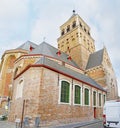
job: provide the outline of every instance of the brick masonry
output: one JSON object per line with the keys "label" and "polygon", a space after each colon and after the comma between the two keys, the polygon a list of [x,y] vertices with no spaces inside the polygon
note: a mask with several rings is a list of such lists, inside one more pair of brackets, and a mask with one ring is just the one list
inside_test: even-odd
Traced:
{"label": "brick masonry", "polygon": [[[32,67],[25,72],[19,77],[14,81],[14,85],[13,100],[11,106],[11,110],[9,114],[9,119],[10,121],[14,121],[16,117],[19,118],[21,118],[23,104],[23,100],[26,99],[25,105],[24,108],[24,116],[28,116],[32,118],[33,121],[36,116],[40,116],[42,123],[47,125],[47,124],[51,123],[51,125],[55,124],[72,122],[72,121],[76,121],[89,120],[94,118],[94,108],[92,106],[86,106],[82,105],[82,106],[73,105],[73,93],[71,93],[71,104],[60,104],[59,101],[59,80],[65,79],[72,82],[72,79],[63,75],[61,75],[57,73],[42,67]],[[22,98],[18,98],[18,99],[15,98],[16,94],[16,84],[17,86],[22,78],[24,82],[23,93]],[[96,116],[97,118],[101,118],[102,116],[102,109],[100,108],[96,108]],[[74,81],[80,84],[82,84],[77,81]],[[92,97],[91,99],[91,103],[92,105]]]}

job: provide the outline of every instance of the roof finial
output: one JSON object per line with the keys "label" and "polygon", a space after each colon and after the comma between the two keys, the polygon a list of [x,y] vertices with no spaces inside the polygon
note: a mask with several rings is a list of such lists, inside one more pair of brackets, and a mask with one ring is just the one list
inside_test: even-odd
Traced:
{"label": "roof finial", "polygon": [[47,37],[43,37],[43,41],[45,42],[46,38]]}
{"label": "roof finial", "polygon": [[75,14],[75,10],[73,10],[73,14]]}
{"label": "roof finial", "polygon": [[105,45],[103,41],[103,48],[105,48]]}

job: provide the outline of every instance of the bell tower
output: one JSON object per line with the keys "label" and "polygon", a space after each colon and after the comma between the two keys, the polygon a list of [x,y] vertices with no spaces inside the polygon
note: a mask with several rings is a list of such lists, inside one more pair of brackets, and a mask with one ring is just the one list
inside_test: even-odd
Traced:
{"label": "bell tower", "polygon": [[73,10],[73,14],[72,15],[64,24],[60,26],[61,35],[58,39],[58,49],[66,53],[78,64],[80,68],[84,70],[86,67],[89,55],[95,51],[94,39],[92,38],[90,34],[90,30],[89,26],[85,23],[79,15],[75,13],[75,10]]}

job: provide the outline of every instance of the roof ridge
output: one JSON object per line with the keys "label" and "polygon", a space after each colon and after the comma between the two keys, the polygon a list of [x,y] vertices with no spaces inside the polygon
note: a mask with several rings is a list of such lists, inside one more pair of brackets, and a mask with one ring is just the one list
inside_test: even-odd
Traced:
{"label": "roof ridge", "polygon": [[101,51],[104,51],[104,48],[101,49],[96,51],[90,54],[94,54],[97,53]]}

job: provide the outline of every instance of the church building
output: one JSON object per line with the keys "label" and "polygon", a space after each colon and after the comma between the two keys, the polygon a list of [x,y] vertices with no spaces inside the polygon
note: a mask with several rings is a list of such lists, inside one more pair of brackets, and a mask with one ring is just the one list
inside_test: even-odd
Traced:
{"label": "church building", "polygon": [[[78,121],[89,120],[97,118],[102,118],[103,105],[106,100],[117,99],[118,97],[118,92],[117,83],[115,75],[109,56],[105,47],[97,52],[95,49],[95,44],[94,40],[91,36],[90,31],[90,27],[84,22],[80,16],[73,11],[73,15],[62,25],[60,27],[61,34],[57,41],[58,45],[58,49],[52,46],[44,41],[38,45],[32,42],[28,41],[23,44],[17,48],[5,51],[2,57],[0,74],[1,72],[0,87],[0,95],[9,97],[11,99],[10,103],[9,120],[14,121],[16,117],[21,119],[26,116],[29,116],[33,121],[38,115],[40,116],[42,125],[55,125],[61,123],[66,123]],[[3,106],[1,99],[1,107]]]}

